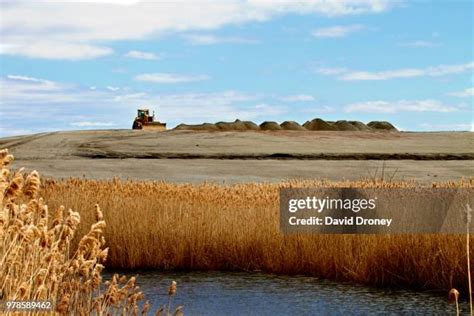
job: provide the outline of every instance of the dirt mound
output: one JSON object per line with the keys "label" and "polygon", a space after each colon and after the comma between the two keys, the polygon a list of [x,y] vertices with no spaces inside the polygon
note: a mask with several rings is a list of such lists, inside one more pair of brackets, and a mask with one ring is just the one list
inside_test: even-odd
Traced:
{"label": "dirt mound", "polygon": [[208,131],[240,131],[255,130],[259,130],[260,128],[258,125],[250,121],[241,121],[237,119],[236,121],[232,122],[219,122],[215,124],[207,123],[193,125],[185,124],[180,124],[173,129],[180,130],[185,130]]}
{"label": "dirt mound", "polygon": [[260,125],[261,130],[281,130],[282,128],[279,124],[273,121],[266,121],[261,124]]}
{"label": "dirt mound", "polygon": [[369,127],[365,124],[359,121],[350,121],[348,122],[360,131],[369,131],[372,129]]}
{"label": "dirt mound", "polygon": [[260,127],[258,125],[251,121],[243,121],[243,124],[246,126],[247,130],[260,130]]}
{"label": "dirt mound", "polygon": [[319,118],[317,118],[310,121],[305,122],[302,126],[308,130],[315,131],[333,131],[338,130],[337,127]]}
{"label": "dirt mound", "polygon": [[217,131],[220,129],[214,124],[208,123],[205,123],[201,124],[192,125],[186,124],[180,124],[173,129],[180,130],[187,130],[206,131]]}
{"label": "dirt mound", "polygon": [[380,130],[394,131],[398,131],[392,124],[386,121],[371,121],[366,125],[373,129]]}
{"label": "dirt mound", "polygon": [[294,121],[286,121],[279,125],[285,130],[292,130],[303,131],[307,129],[305,128],[298,123]]}
{"label": "dirt mound", "polygon": [[345,120],[340,120],[336,122],[333,125],[337,127],[339,131],[358,131],[358,128],[353,125],[349,122]]}
{"label": "dirt mound", "polygon": [[219,122],[215,124],[219,130],[226,131],[232,131],[245,130],[247,129],[245,125],[242,121],[238,120],[237,120],[233,122]]}

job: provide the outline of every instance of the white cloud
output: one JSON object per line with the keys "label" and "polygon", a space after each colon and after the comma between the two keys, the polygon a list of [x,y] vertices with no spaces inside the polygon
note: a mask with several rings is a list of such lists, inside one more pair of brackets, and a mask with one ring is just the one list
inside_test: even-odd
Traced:
{"label": "white cloud", "polygon": [[428,99],[426,100],[416,100],[412,101],[408,100],[393,101],[369,101],[350,104],[344,107],[344,110],[349,113],[355,112],[376,113],[385,113],[408,112],[452,112],[461,110],[459,106],[446,105],[439,101]]}
{"label": "white cloud", "polygon": [[[112,54],[113,50],[109,48],[80,43],[70,43],[59,41],[54,42],[50,41],[36,40],[27,40],[10,41],[0,45],[0,54],[11,55],[17,55],[32,58],[55,59],[80,60],[101,57]],[[5,41],[9,41],[9,37],[5,36]]]}
{"label": "white cloud", "polygon": [[431,41],[421,40],[417,40],[413,41],[405,42],[399,44],[399,46],[409,47],[422,48],[427,48],[440,46],[440,43],[435,42]]}
{"label": "white cloud", "polygon": [[280,98],[280,100],[287,102],[302,102],[309,101],[313,101],[316,99],[311,95],[300,94],[298,95],[291,95],[283,97]]}
{"label": "white cloud", "polygon": [[448,95],[458,97],[470,97],[474,96],[474,87],[470,87],[472,88],[468,88],[462,91],[453,92],[446,94]]}
{"label": "white cloud", "polygon": [[276,1],[272,0],[250,0],[249,3],[268,12],[278,13],[291,12],[301,14],[317,13],[333,17],[333,16],[354,15],[366,13],[379,13],[387,10],[392,6],[397,5],[399,1],[377,0],[303,0],[299,1],[289,0],[280,0]]}
{"label": "white cloud", "polygon": [[240,37],[227,37],[219,36],[208,34],[189,34],[183,36],[186,40],[193,44],[198,45],[210,45],[222,43],[247,44],[255,44],[260,42],[256,40]]}
{"label": "white cloud", "polygon": [[464,64],[446,65],[442,65],[423,68],[407,68],[376,72],[362,71],[353,71],[342,68],[322,68],[315,70],[319,73],[326,75],[338,75],[338,79],[346,81],[366,81],[385,80],[401,78],[427,77],[436,77],[454,74],[458,74],[466,72],[474,68],[474,62],[469,62]]}
{"label": "white cloud", "polygon": [[331,16],[353,15],[367,13],[379,13],[387,10],[393,6],[393,1],[385,0],[303,0],[299,1],[281,0],[277,2],[265,0],[233,1],[220,1],[208,0],[194,1],[132,1],[124,0],[118,4],[113,1],[68,2],[52,1],[23,1],[13,2],[2,6],[2,17],[0,24],[2,43],[0,53],[35,58],[60,59],[69,59],[74,60],[101,57],[114,53],[110,48],[96,45],[108,41],[135,40],[161,36],[174,32],[205,31],[213,30],[226,25],[266,21],[274,17],[289,14],[317,14]]}
{"label": "white cloud", "polygon": [[89,88],[84,88],[84,91],[78,92],[79,88],[72,85],[56,82],[44,79],[30,77],[22,75],[8,75],[0,79],[0,89],[1,93],[0,104],[4,107],[12,107],[19,102],[23,102],[25,105],[44,102],[51,104],[59,104],[81,102],[87,97],[91,99],[103,92],[96,91]]}
{"label": "white cloud", "polygon": [[323,38],[341,38],[346,36],[352,33],[357,32],[363,29],[364,27],[359,24],[355,24],[353,25],[339,26],[335,26],[323,28],[319,28],[312,31],[311,33],[314,37]]}
{"label": "white cloud", "polygon": [[7,75],[6,78],[7,80],[12,81],[16,88],[28,89],[39,90],[53,90],[58,89],[58,84],[52,81],[48,80],[31,77],[19,75]]}
{"label": "white cloud", "polygon": [[150,52],[146,52],[134,50],[130,51],[124,56],[126,57],[138,59],[151,60],[156,60],[161,59],[159,58],[161,57],[156,54]]}
{"label": "white cloud", "polygon": [[7,78],[13,80],[25,81],[29,82],[40,83],[49,83],[52,81],[43,80],[45,79],[40,79],[32,77],[25,76],[19,75],[7,75]]}
{"label": "white cloud", "polygon": [[158,83],[179,83],[192,82],[209,80],[211,78],[206,75],[187,75],[168,73],[150,73],[148,74],[142,74],[135,76],[135,80],[140,81]]}
{"label": "white cloud", "polygon": [[106,88],[111,91],[117,91],[121,89],[118,87],[111,86],[107,86]]}
{"label": "white cloud", "polygon": [[349,72],[338,78],[346,81],[359,81],[380,80],[386,80],[398,78],[403,78],[418,77],[426,75],[425,70],[412,68],[411,69],[407,68],[408,69],[389,70],[391,71],[373,72],[361,71]]}
{"label": "white cloud", "polygon": [[83,121],[79,122],[74,122],[70,123],[71,126],[82,127],[110,127],[116,125],[112,122],[104,122],[86,121]]}
{"label": "white cloud", "polygon": [[33,98],[37,93],[52,92],[58,91],[62,89],[61,85],[55,82],[48,80],[26,76],[20,75],[7,75],[6,77],[0,79],[0,89],[2,96],[0,99],[0,104],[9,102],[8,101],[9,96],[16,95],[28,94]]}

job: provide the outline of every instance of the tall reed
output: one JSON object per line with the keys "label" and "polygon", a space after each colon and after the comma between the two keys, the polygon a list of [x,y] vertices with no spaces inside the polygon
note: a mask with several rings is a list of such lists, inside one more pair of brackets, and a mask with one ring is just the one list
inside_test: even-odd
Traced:
{"label": "tall reed", "polygon": [[[0,150],[0,299],[4,301],[50,301],[52,310],[60,314],[77,315],[95,314],[100,315],[120,314],[125,315],[137,315],[140,310],[145,315],[150,307],[140,303],[144,297],[134,277],[128,279],[114,275],[111,281],[103,283],[101,273],[110,250],[105,247],[104,231],[107,226],[102,212],[97,204],[91,207],[90,229],[82,228],[83,234],[78,235],[81,219],[80,214],[59,204],[51,210],[40,196],[41,183],[39,175],[35,170],[25,177],[22,169],[12,173],[9,167],[14,158],[6,150]],[[44,314],[41,310],[27,311],[29,315]],[[4,314],[19,314],[13,309],[5,309]]]}
{"label": "tall reed", "polygon": [[[108,266],[125,269],[152,268],[167,270],[187,270],[263,271],[281,274],[303,274],[338,280],[343,280],[380,286],[401,286],[417,288],[449,290],[454,287],[467,292],[467,281],[465,235],[332,235],[282,234],[279,229],[279,188],[284,187],[357,187],[388,188],[418,188],[420,184],[413,182],[388,182],[372,180],[329,182],[325,181],[290,181],[278,184],[252,183],[225,186],[206,183],[198,185],[145,181],[67,179],[59,181],[53,180],[46,182],[44,188],[45,199],[54,206],[64,202],[78,210],[87,224],[94,222],[94,213],[90,210],[97,202],[109,211],[103,214],[109,226],[105,234],[109,249]],[[433,184],[438,187],[474,188],[474,179]]]}
{"label": "tall reed", "polygon": [[470,248],[469,244],[470,238],[470,226],[472,219],[472,211],[469,205],[470,204],[466,204],[466,211],[465,209],[466,215],[466,250],[467,264],[468,284],[469,292],[470,314],[471,316],[473,315],[473,311],[472,292],[471,276],[470,259]]}

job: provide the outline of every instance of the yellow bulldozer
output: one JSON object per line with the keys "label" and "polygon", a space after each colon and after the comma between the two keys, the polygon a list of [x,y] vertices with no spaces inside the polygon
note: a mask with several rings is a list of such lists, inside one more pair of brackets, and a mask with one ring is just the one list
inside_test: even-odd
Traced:
{"label": "yellow bulldozer", "polygon": [[132,127],[132,129],[154,130],[166,130],[166,123],[162,123],[158,121],[155,121],[155,116],[153,111],[153,115],[150,115],[150,113],[149,109],[138,109],[137,112],[137,116],[134,120]]}

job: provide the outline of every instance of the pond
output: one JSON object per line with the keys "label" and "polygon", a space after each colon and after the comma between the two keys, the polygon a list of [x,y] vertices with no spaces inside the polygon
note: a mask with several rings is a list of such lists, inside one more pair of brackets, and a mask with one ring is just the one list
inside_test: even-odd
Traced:
{"label": "pond", "polygon": [[[447,293],[422,292],[400,289],[383,289],[335,282],[312,277],[298,276],[280,276],[262,273],[197,272],[181,273],[142,271],[126,272],[127,276],[138,275],[138,284],[152,305],[154,310],[160,306],[166,304],[168,299],[167,292],[168,287],[172,280],[176,281],[178,285],[177,295],[173,298],[172,307],[183,305],[185,315],[346,315],[391,314],[456,315],[455,304],[448,304]],[[461,311],[466,313],[469,307],[466,302],[461,302]],[[104,279],[109,279],[112,273],[108,272],[104,275]]]}

